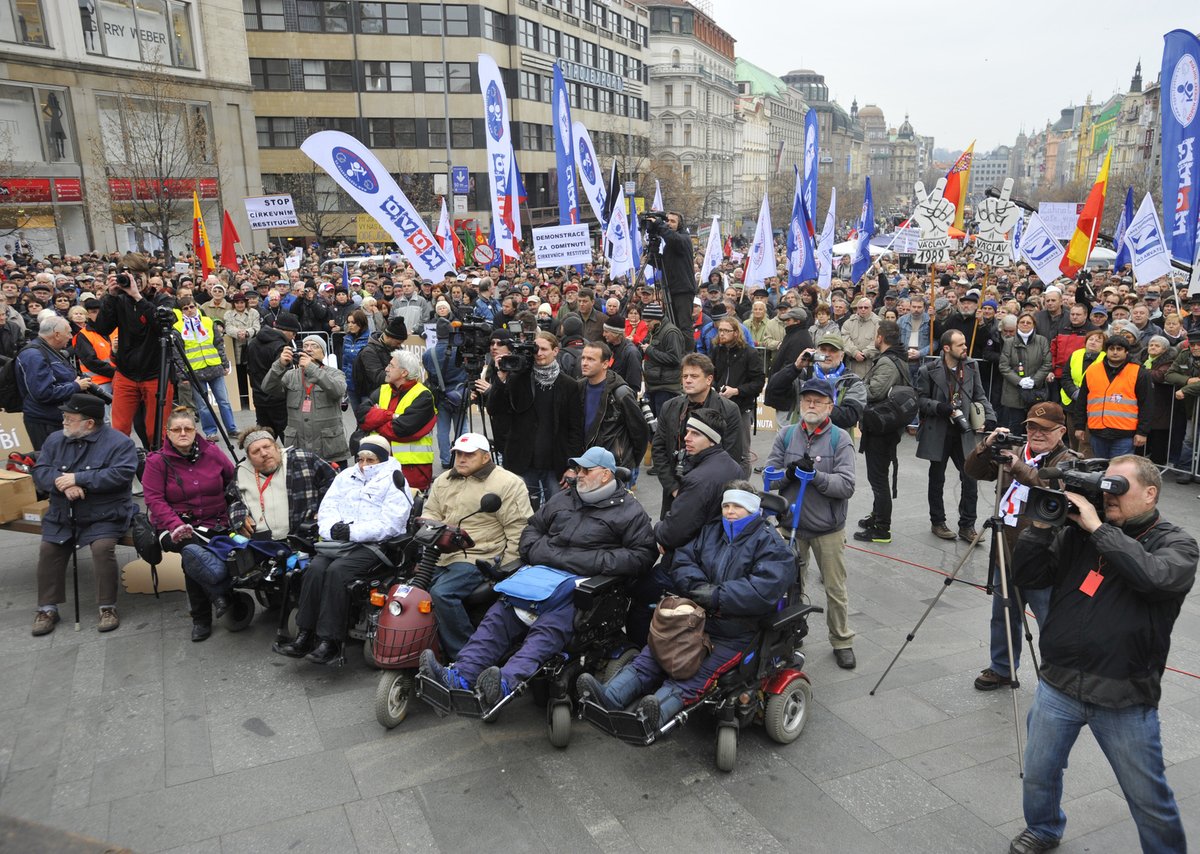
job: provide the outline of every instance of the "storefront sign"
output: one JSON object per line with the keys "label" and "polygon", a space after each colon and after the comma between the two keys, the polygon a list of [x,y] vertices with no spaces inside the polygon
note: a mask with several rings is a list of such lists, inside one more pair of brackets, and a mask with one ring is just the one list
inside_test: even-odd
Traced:
{"label": "storefront sign", "polygon": [[61,178],[54,181],[55,193],[58,202],[82,202],[82,188],[80,179],[65,179]]}
{"label": "storefront sign", "polygon": [[39,203],[47,203],[51,201],[51,183],[49,178],[6,178],[0,180],[0,203],[26,204]]}

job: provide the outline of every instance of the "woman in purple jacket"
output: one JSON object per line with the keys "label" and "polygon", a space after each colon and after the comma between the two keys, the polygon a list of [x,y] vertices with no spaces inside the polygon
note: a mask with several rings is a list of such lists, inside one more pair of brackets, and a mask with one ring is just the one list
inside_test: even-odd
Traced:
{"label": "woman in purple jacket", "polygon": [[195,537],[195,529],[207,529],[212,533],[228,533],[229,519],[225,490],[235,477],[234,464],[215,444],[198,435],[196,417],[190,409],[180,408],[171,414],[166,423],[166,442],[162,449],[149,455],[146,461],[142,482],[150,522],[159,533],[164,549],[180,552],[193,625],[192,642],[200,642],[210,637],[214,605],[218,619],[229,606],[224,594],[229,591],[205,583],[196,563],[184,549],[202,542]]}

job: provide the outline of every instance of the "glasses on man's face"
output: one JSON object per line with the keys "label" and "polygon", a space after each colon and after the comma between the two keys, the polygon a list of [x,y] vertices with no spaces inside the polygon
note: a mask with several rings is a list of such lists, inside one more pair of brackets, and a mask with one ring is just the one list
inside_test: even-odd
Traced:
{"label": "glasses on man's face", "polygon": [[168,428],[166,432],[177,435],[186,435],[196,433],[196,428],[192,426],[177,426]]}

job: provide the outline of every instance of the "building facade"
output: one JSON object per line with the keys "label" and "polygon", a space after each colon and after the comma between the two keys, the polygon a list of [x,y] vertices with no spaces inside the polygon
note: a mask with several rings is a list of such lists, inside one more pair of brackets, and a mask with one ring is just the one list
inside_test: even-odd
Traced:
{"label": "building facade", "polygon": [[[240,0],[85,0],[0,0],[0,233],[0,246],[27,239],[37,254],[75,254],[90,250],[157,250],[165,244],[176,253],[190,243],[193,191],[201,198],[202,211],[219,234],[222,210],[242,211],[242,197],[259,192],[259,171]],[[248,227],[241,231],[243,250],[256,247]]]}
{"label": "building facade", "polygon": [[[804,152],[804,126],[807,107],[799,91],[787,85],[784,80],[739,57],[736,62],[735,75],[739,92],[737,107],[739,120],[744,126],[741,134],[743,145],[751,139],[755,146],[748,150],[740,146],[736,150],[734,171],[737,178],[734,219],[742,221],[742,231],[753,230],[764,192],[770,192],[773,223],[790,213],[794,189],[793,164],[802,164]],[[764,123],[766,128],[767,158],[763,158],[757,148]]]}
{"label": "building facade", "polygon": [[783,81],[798,91],[809,108],[817,111],[818,119],[819,160],[818,171],[819,180],[827,183],[832,179],[838,187],[848,188],[851,183],[860,184],[865,174],[866,165],[863,153],[864,133],[857,119],[857,101],[853,102],[849,112],[829,97],[829,90],[823,75],[809,69],[793,70],[782,77]]}
{"label": "building facade", "polygon": [[[606,174],[613,159],[626,177],[644,171],[649,155],[649,103],[647,99],[649,18],[645,8],[628,0],[494,0],[476,4],[379,2],[355,3],[308,0],[243,0],[264,189],[294,192],[301,228],[280,234],[297,239],[359,236],[356,207],[325,174],[316,174],[298,146],[309,134],[322,129],[340,129],[364,141],[392,173],[420,212],[432,215],[444,194],[456,220],[476,220],[485,231],[491,219],[484,120],[477,69],[479,53],[492,55],[501,69],[509,99],[512,140],[528,199],[521,212],[525,225],[557,223],[557,184],[551,102],[553,63],[561,62],[569,91],[573,118],[588,127]],[[451,187],[450,166],[467,169],[466,186]],[[366,237],[378,235],[371,222],[363,220]],[[585,200],[581,211],[585,220],[592,218]]]}

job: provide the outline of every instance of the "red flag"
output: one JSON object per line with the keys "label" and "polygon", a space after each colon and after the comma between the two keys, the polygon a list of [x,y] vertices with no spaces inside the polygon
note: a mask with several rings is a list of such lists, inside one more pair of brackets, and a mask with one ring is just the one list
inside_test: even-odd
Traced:
{"label": "red flag", "polygon": [[239,267],[236,250],[236,245],[240,240],[231,218],[228,210],[226,210],[223,217],[221,248],[220,266],[235,272],[239,271]]}
{"label": "red flag", "polygon": [[726,258],[730,258],[732,254],[732,248],[731,237],[727,236],[726,240],[723,247],[723,256]]}
{"label": "red flag", "polygon": [[465,266],[465,248],[456,230],[452,229],[451,236],[453,247],[455,263],[456,268],[461,268]]}

